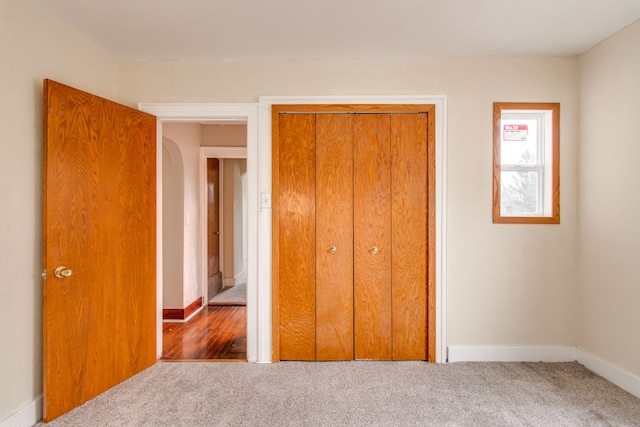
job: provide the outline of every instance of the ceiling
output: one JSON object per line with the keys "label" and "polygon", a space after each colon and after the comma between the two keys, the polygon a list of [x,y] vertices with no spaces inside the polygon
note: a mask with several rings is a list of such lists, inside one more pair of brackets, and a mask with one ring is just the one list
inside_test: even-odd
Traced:
{"label": "ceiling", "polygon": [[640,0],[81,0],[38,0],[62,19],[118,58],[146,60],[205,60],[302,59],[467,56],[556,55],[576,55],[584,52],[609,36],[640,18]]}

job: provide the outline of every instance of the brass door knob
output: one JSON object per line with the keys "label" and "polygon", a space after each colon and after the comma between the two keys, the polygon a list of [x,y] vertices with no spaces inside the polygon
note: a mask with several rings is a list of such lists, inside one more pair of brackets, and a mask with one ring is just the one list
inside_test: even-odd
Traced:
{"label": "brass door knob", "polygon": [[377,254],[379,251],[379,249],[375,246],[371,248],[370,251],[373,254]]}
{"label": "brass door knob", "polygon": [[331,246],[329,249],[329,252],[332,253],[332,254],[337,252],[337,248],[335,246]]}
{"label": "brass door knob", "polygon": [[73,274],[72,270],[64,266],[59,266],[55,271],[54,273],[56,278],[64,278],[69,277]]}

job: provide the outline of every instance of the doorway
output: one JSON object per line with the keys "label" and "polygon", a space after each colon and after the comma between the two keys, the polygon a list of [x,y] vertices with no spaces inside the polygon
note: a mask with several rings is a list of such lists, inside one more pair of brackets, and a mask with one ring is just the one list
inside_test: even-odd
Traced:
{"label": "doorway", "polygon": [[[193,121],[165,122],[162,127],[163,155],[162,188],[163,242],[163,337],[162,360],[238,359],[246,360],[246,289],[248,258],[247,243],[247,149],[246,122],[228,120],[224,122]],[[233,304],[225,303],[225,297],[232,294],[236,300]],[[210,307],[210,300],[216,299],[223,302]]]}

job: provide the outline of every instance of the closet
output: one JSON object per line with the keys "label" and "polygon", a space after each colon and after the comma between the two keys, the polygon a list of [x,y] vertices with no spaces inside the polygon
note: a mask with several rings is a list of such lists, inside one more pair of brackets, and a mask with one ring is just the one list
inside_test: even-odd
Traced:
{"label": "closet", "polygon": [[277,285],[274,325],[279,343],[278,351],[280,360],[427,360],[428,274],[428,195],[428,116],[426,112],[274,111],[274,172],[274,281]]}

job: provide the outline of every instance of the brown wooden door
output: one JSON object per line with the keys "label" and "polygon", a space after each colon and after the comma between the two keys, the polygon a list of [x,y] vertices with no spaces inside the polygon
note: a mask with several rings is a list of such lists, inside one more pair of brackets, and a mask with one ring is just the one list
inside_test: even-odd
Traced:
{"label": "brown wooden door", "polygon": [[209,300],[222,288],[222,274],[220,268],[219,220],[219,159],[209,158],[207,160],[207,233],[208,253],[207,257],[208,271],[208,289],[212,290],[208,296]]}
{"label": "brown wooden door", "polygon": [[354,225],[354,285],[355,305],[354,309],[355,347],[355,359],[391,360],[391,351],[392,339],[391,335],[392,319],[391,288],[391,154],[391,126],[389,114],[367,114],[357,116],[355,127],[354,156]]}
{"label": "brown wooden door", "polygon": [[353,150],[353,126],[354,114],[318,114],[316,118],[316,222],[315,226],[316,238],[316,360],[353,360]]}
{"label": "brown wooden door", "polygon": [[[43,283],[43,415],[45,421],[50,421],[155,363],[156,290],[155,209],[156,119],[149,115],[49,80],[44,81],[43,262],[47,276]],[[56,277],[55,270],[64,267],[60,272],[60,277]]]}
{"label": "brown wooden door", "polygon": [[275,229],[279,235],[278,256],[275,268],[280,273],[278,278],[280,322],[280,358],[286,360],[338,360],[361,359],[396,360],[427,360],[427,255],[428,227],[427,160],[427,114],[282,114],[273,122],[278,134],[278,149],[274,153],[278,170],[275,212],[278,216]]}
{"label": "brown wooden door", "polygon": [[280,355],[283,360],[316,360],[316,237],[315,124],[315,114],[284,114],[279,116],[279,209],[272,214],[279,216],[279,280],[281,284],[279,291],[280,309],[279,313]]}
{"label": "brown wooden door", "polygon": [[427,312],[428,224],[428,171],[427,114],[392,114],[391,119],[391,258],[392,284],[391,288],[392,334],[392,360],[427,360]]}

